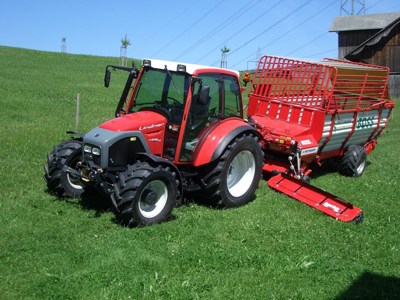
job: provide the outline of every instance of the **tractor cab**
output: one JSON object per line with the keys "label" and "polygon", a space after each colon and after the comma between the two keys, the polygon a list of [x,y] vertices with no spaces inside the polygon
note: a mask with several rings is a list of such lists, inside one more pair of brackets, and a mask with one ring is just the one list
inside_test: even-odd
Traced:
{"label": "tractor cab", "polygon": [[[114,130],[137,130],[143,133],[152,154],[161,156],[177,164],[186,164],[192,162],[197,144],[215,124],[224,119],[232,117],[243,117],[242,103],[238,78],[238,72],[222,69],[190,64],[184,64],[166,61],[145,59],[142,63],[142,67],[139,72],[135,67],[131,68],[108,66],[106,70],[105,82],[110,83],[110,68],[126,70],[130,72],[129,76],[116,111],[117,118],[100,125],[107,129]],[[126,127],[121,123],[133,125]]]}

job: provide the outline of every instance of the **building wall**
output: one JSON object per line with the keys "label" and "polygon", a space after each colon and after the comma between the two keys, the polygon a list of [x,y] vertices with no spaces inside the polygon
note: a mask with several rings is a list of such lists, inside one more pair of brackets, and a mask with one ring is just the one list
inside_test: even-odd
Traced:
{"label": "building wall", "polygon": [[362,31],[356,30],[358,31],[343,31],[338,33],[338,42],[339,50],[338,57],[341,59],[350,52],[356,48],[366,40],[378,32],[380,30],[366,30]]}
{"label": "building wall", "polygon": [[[389,80],[389,92],[392,98],[400,99],[400,26],[397,26],[387,37],[383,37],[379,43],[373,46],[367,46],[357,57],[357,59],[351,59],[353,60],[378,65],[386,66],[390,68],[391,74]],[[368,30],[364,31],[347,31],[339,32],[339,58],[342,58],[361,44],[378,31],[375,30]]]}
{"label": "building wall", "polygon": [[389,80],[388,85],[389,89],[388,89],[391,99],[395,99],[400,100],[400,74],[389,75]]}

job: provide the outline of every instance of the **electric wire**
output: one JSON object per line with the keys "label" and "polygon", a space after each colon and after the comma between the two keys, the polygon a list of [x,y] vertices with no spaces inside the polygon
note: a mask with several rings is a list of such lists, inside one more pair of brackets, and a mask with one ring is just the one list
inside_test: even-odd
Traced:
{"label": "electric wire", "polygon": [[337,48],[333,48],[333,49],[323,51],[315,53],[305,56],[302,57],[304,58],[308,58],[317,56],[328,53],[335,51],[337,52],[338,50]]}
{"label": "electric wire", "polygon": [[369,7],[364,10],[367,11],[376,6],[384,0],[379,0],[379,1]]}
{"label": "electric wire", "polygon": [[[292,32],[297,29],[323,12],[338,2],[339,2],[339,0],[335,0],[314,14],[308,17],[302,21],[298,23],[290,29],[287,31],[279,35],[278,37],[271,41],[259,48],[262,50],[278,41],[283,38],[288,34]],[[236,63],[231,66],[232,68],[243,62],[243,61],[247,61],[250,57],[254,56],[257,52],[253,52],[253,53],[242,59]]]}
{"label": "electric wire", "polygon": [[162,47],[152,55],[154,57],[171,45],[182,36],[189,31],[196,25],[212,12],[213,10],[222,4],[225,0],[222,0],[219,2],[200,17],[193,23],[189,26],[182,32],[175,37],[174,39],[170,40],[167,44]]}
{"label": "electric wire", "polygon": [[[297,7],[289,13],[271,25],[261,32],[255,36],[248,40],[237,48],[235,48],[231,53],[230,51],[229,56],[238,51],[264,34],[292,15],[296,13],[310,3],[313,0],[309,0]],[[219,61],[219,60],[213,64],[214,65],[216,65]]]}
{"label": "electric wire", "polygon": [[305,43],[297,48],[286,54],[283,56],[289,56],[301,49],[302,49],[317,40],[328,34],[329,34],[329,32],[325,32],[315,38]]}
{"label": "electric wire", "polygon": [[154,38],[155,37],[159,35],[170,27],[177,20],[179,16],[184,15],[191,9],[192,9],[192,5],[190,5],[184,9],[179,13],[178,13],[176,17],[170,19],[171,21],[164,25],[159,29],[156,30],[152,33],[147,36],[146,37],[146,41],[152,41]]}
{"label": "electric wire", "polygon": [[226,19],[219,25],[215,27],[209,32],[204,36],[195,42],[190,46],[187,48],[174,58],[174,60],[176,60],[181,57],[188,54],[189,52],[205,42],[210,38],[222,30],[251,9],[256,5],[252,2],[259,2],[263,0],[253,0],[249,3],[245,3],[245,5],[239,9]]}
{"label": "electric wire", "polygon": [[[261,13],[255,18],[250,22],[234,33],[226,39],[225,38],[225,43],[238,35],[238,34],[247,29],[247,27],[251,25],[259,19],[265,16],[265,13],[271,10],[280,4],[281,1],[279,0],[273,6],[269,7]],[[212,49],[204,55],[195,61],[197,63],[214,52],[215,50],[219,48],[221,44],[219,44],[219,45]]]}

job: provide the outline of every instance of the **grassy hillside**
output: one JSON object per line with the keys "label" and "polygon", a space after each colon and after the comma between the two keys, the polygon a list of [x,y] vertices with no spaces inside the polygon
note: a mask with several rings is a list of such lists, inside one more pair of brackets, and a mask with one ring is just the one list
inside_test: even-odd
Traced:
{"label": "grassy hillside", "polygon": [[137,229],[127,229],[115,224],[113,215],[103,203],[85,203],[75,200],[60,200],[46,193],[42,170],[48,152],[61,140],[67,138],[65,131],[75,129],[75,98],[80,93],[81,107],[79,130],[84,132],[113,116],[125,74],[113,74],[111,88],[103,88],[103,73],[106,65],[119,63],[117,58],[85,56],[40,52],[4,47],[0,47],[0,106],[0,172],[0,299],[350,299],[395,299],[400,293],[400,209],[398,204],[400,163],[398,156],[400,116],[395,110],[386,132],[380,139],[377,149],[369,158],[369,165],[363,177],[357,179],[342,177],[332,171],[312,177],[312,183],[354,203],[365,210],[365,219],[361,225],[341,223],[267,188],[266,182],[262,182],[253,202],[239,209],[216,210],[192,203],[174,209],[174,220],[160,225]]}

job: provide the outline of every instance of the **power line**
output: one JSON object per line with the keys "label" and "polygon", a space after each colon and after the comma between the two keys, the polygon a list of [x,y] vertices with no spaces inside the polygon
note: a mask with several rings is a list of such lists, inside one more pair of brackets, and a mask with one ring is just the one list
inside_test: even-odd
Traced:
{"label": "power line", "polygon": [[324,32],[324,33],[315,38],[308,42],[304,44],[292,51],[287,54],[283,55],[285,56],[289,56],[301,49],[307,46],[317,40],[329,33],[330,32]]}
{"label": "power line", "polygon": [[331,53],[329,52],[337,51],[337,48],[333,48],[333,49],[323,51],[311,54],[306,56],[301,56],[304,58],[308,58],[318,56],[322,54]]}
{"label": "power line", "polygon": [[152,55],[154,57],[166,48],[172,44],[182,36],[189,31],[196,25],[212,12],[213,10],[222,4],[225,0],[222,0],[219,2],[213,7],[209,10],[203,15],[199,18],[193,23],[189,26],[182,32],[175,37],[175,38],[170,41],[156,52]]}
{"label": "power line", "polygon": [[[269,7],[260,14],[250,22],[234,33],[231,36],[224,40],[225,42],[225,43],[238,35],[238,34],[247,29],[247,27],[254,23],[255,22],[262,17],[266,16],[265,15],[265,13],[274,8],[281,3],[278,1],[271,7]],[[204,55],[197,60],[196,59],[196,63],[208,56],[221,46],[221,44],[224,45],[224,43],[219,44],[219,45],[212,49]]]}
{"label": "power line", "polygon": [[262,0],[253,0],[249,3],[247,3],[242,7],[225,20],[219,25],[217,26],[205,35],[179,54],[179,55],[174,58],[174,60],[176,60],[182,56],[186,54],[191,50],[195,48],[195,46],[199,46],[217,33],[233,22],[238,18],[244,14],[249,10],[253,8],[255,4],[251,3],[255,1],[259,2]]}
{"label": "power line", "polygon": [[377,2],[369,7],[364,10],[367,11],[376,6],[384,0],[381,0]]}
{"label": "power line", "polygon": [[[308,17],[301,22],[297,24],[287,31],[281,34],[276,38],[272,41],[271,41],[267,44],[261,47],[261,49],[263,49],[273,44],[284,37],[291,32],[297,29],[323,12],[341,0],[335,0],[329,4],[325,7],[320,10],[316,13],[311,16]],[[247,58],[242,59],[238,62],[235,64],[231,66],[234,67],[253,56],[257,52],[253,52],[253,53],[246,57]]]}
{"label": "power line", "polygon": [[147,41],[154,39],[153,38],[163,32],[173,24],[180,16],[185,15],[191,8],[192,10],[192,4],[191,4],[186,8],[181,11],[181,12],[176,15],[176,17],[170,19],[171,21],[164,25],[159,29],[158,29],[152,33],[145,37]]}
{"label": "power line", "polygon": [[[251,42],[258,38],[277,25],[292,15],[296,13],[301,9],[310,3],[313,0],[309,0],[307,1],[298,7],[291,11],[291,12],[280,19],[264,30],[260,33],[250,39],[237,48],[234,49],[230,54],[230,55],[236,52],[241,49],[247,45]],[[215,65],[215,64],[216,63],[212,64]]]}

